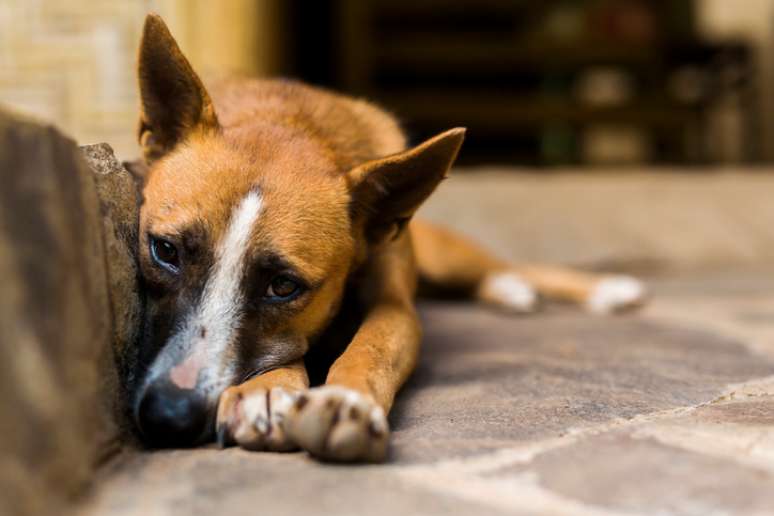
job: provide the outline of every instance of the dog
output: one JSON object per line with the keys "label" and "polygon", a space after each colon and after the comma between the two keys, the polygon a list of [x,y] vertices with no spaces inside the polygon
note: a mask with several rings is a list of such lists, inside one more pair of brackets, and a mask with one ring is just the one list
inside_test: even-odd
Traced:
{"label": "dog", "polygon": [[416,366],[422,333],[414,302],[419,284],[438,292],[459,295],[517,313],[535,310],[539,297],[578,303],[596,312],[613,312],[641,304],[645,292],[635,278],[599,275],[543,265],[517,265],[501,260],[450,231],[413,219],[415,212],[446,176],[462,144],[466,129],[455,127],[411,148],[395,119],[372,104],[288,80],[225,80],[206,90],[160,17],[151,13],[145,21],[139,55],[138,72],[141,103],[138,137],[148,172],[142,190],[139,247],[141,278],[148,297],[137,366],[132,375],[132,414],[143,440],[151,446],[193,446],[213,440],[251,450],[305,450],[318,459],[334,461],[384,461],[389,438],[388,413],[397,392]]}

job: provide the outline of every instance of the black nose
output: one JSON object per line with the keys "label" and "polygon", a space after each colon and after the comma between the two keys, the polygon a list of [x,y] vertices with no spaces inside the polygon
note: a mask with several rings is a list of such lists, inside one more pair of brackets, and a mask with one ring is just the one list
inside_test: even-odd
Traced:
{"label": "black nose", "polygon": [[166,381],[159,381],[149,386],[145,391],[136,409],[136,419],[143,437],[147,444],[157,447],[182,447],[191,446],[204,437],[208,421],[206,400],[194,390],[181,389]]}

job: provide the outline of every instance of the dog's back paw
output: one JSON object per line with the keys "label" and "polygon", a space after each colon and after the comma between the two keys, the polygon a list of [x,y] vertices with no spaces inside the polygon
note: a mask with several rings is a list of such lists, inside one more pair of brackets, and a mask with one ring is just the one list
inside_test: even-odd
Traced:
{"label": "dog's back paw", "polygon": [[634,309],[644,304],[647,297],[647,291],[642,281],[630,276],[609,276],[601,278],[591,291],[585,304],[587,309],[592,313],[601,314],[617,313]]}
{"label": "dog's back paw", "polygon": [[534,287],[517,273],[512,271],[488,273],[479,286],[476,295],[477,299],[490,305],[515,313],[527,313],[534,312],[538,307],[538,294]]}

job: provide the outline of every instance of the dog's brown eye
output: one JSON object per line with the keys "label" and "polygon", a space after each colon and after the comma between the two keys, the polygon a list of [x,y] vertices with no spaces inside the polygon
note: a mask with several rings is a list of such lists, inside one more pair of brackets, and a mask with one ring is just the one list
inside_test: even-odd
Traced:
{"label": "dog's brown eye", "polygon": [[172,272],[177,273],[179,269],[179,255],[176,246],[169,241],[158,238],[151,237],[150,244],[151,255],[156,263],[157,263],[164,268]]}
{"label": "dog's brown eye", "polygon": [[273,278],[268,287],[264,296],[267,300],[274,301],[288,301],[300,292],[300,287],[298,283],[290,277],[283,275],[278,275]]}

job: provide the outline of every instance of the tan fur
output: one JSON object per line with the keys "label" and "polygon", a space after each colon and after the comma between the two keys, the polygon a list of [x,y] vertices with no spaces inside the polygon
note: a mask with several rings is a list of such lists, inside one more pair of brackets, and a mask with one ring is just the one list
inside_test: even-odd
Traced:
{"label": "tan fur", "polygon": [[[140,57],[140,86],[144,96],[140,138],[150,165],[141,216],[142,267],[147,278],[158,276],[148,254],[147,234],[174,237],[198,223],[213,242],[223,235],[232,207],[252,188],[259,184],[265,208],[250,242],[249,256],[257,257],[270,252],[284,256],[314,289],[291,311],[263,317],[254,333],[256,346],[295,346],[294,361],[226,390],[221,398],[218,420],[233,435],[239,425],[241,400],[251,396],[308,389],[309,381],[300,359],[336,315],[346,285],[353,285],[366,315],[350,344],[329,369],[326,384],[345,387],[364,396],[358,403],[374,403],[388,412],[397,391],[415,367],[422,333],[414,305],[418,276],[433,285],[462,290],[474,297],[497,303],[476,290],[487,275],[505,270],[517,272],[547,296],[582,302],[600,278],[563,269],[513,266],[444,230],[414,221],[406,231],[406,223],[447,173],[461,144],[464,130],[451,130],[406,152],[405,139],[393,117],[368,103],[289,81],[230,80],[213,85],[208,95],[158,17],[148,17]],[[308,398],[301,397],[286,428],[297,443],[316,455],[334,460],[383,459],[384,449],[341,443],[334,447],[316,441],[302,423],[300,415]],[[157,82],[174,81],[163,77],[165,59],[176,63],[169,68],[181,74],[182,94],[156,99]],[[287,443],[266,441],[250,437],[254,446],[281,450]],[[335,391],[322,391],[331,403],[342,403]],[[320,414],[317,425],[334,425],[338,422]],[[169,114],[158,107],[171,104]]]}
{"label": "tan fur", "polygon": [[549,299],[573,302],[579,304],[584,303],[602,276],[563,267],[537,264],[514,264],[496,257],[474,243],[446,229],[417,219],[411,223],[411,233],[420,274],[429,285],[468,293],[474,296],[481,296],[478,288],[489,274],[503,272],[512,272],[523,278],[537,290],[539,294]]}

